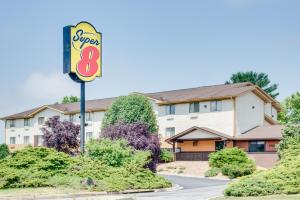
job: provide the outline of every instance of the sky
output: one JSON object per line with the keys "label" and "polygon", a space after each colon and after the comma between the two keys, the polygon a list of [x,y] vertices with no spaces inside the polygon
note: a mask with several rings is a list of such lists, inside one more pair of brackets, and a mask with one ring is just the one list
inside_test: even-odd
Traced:
{"label": "sky", "polygon": [[[232,73],[250,70],[267,73],[272,82],[280,84],[278,90],[280,94],[277,100],[282,100],[293,93],[300,90],[300,1],[294,0],[188,0],[184,1],[168,0],[116,0],[98,1],[56,0],[32,1],[0,0],[0,64],[1,74],[0,85],[1,93],[0,116],[17,113],[38,106],[60,101],[64,95],[79,95],[79,85],[62,73],[63,65],[63,27],[67,25],[75,25],[81,21],[87,21],[93,24],[103,37],[103,77],[86,84],[86,98],[91,99],[125,95],[132,92],[152,92],[209,85],[222,84],[229,79]],[[0,134],[5,130],[1,121]]]}

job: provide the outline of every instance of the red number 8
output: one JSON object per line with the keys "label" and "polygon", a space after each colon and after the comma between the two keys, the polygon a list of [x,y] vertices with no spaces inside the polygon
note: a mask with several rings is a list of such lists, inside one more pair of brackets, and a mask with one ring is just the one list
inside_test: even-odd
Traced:
{"label": "red number 8", "polygon": [[97,59],[99,58],[99,51],[96,47],[92,46],[90,46],[85,48],[84,48],[81,53],[81,59],[77,65],[77,72],[81,75],[87,77],[94,76],[98,69]]}

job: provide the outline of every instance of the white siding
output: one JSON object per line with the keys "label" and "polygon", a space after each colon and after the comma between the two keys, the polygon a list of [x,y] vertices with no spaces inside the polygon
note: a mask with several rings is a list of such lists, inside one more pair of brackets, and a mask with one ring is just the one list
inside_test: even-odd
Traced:
{"label": "white siding", "polygon": [[[222,100],[222,111],[218,112],[210,112],[210,102],[200,102],[200,113],[189,113],[189,104],[176,104],[175,111],[175,115],[165,115],[165,106],[158,106],[158,112],[159,134],[164,136],[166,128],[171,127],[175,127],[175,134],[179,133],[187,129],[193,127],[191,126],[205,127],[227,134],[233,136],[233,121],[234,123],[233,115],[234,117],[233,108],[233,100]],[[203,106],[206,105],[206,108]]]}
{"label": "white siding", "polygon": [[237,134],[239,134],[243,133],[256,126],[262,126],[264,123],[264,116],[265,110],[264,105],[264,101],[258,97],[258,96],[251,92],[244,94],[236,98],[236,128]]}

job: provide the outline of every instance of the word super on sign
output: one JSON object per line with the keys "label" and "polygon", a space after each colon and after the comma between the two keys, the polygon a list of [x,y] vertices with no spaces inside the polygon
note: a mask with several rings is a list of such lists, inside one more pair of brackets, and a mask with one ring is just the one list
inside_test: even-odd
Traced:
{"label": "word super on sign", "polygon": [[68,73],[73,80],[79,82],[85,81],[83,82],[93,81],[97,77],[101,77],[101,67],[102,41],[102,37],[101,33],[97,32],[95,28],[90,23],[86,22],[81,22],[74,26],[66,26],[63,31],[64,37],[64,73]]}

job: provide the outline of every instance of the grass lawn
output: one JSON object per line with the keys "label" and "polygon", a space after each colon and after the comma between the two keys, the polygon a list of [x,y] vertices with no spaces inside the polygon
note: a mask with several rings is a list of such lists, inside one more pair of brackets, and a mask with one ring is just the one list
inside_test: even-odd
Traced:
{"label": "grass lawn", "polygon": [[225,197],[215,198],[211,200],[299,200],[300,198],[300,194],[296,194],[298,195],[275,195],[267,196],[251,197]]}

